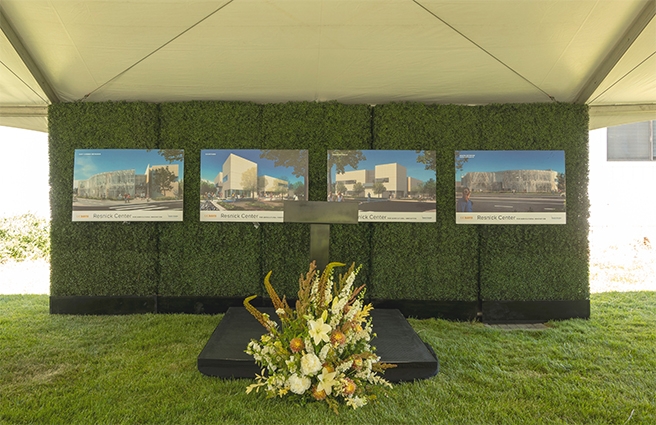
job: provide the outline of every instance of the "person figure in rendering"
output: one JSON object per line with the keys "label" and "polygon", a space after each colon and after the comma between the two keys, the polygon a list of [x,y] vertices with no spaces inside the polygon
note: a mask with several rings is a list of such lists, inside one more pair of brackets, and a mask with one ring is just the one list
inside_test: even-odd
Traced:
{"label": "person figure in rendering", "polygon": [[457,212],[473,212],[473,205],[470,199],[470,189],[467,187],[462,187],[462,196],[457,202]]}

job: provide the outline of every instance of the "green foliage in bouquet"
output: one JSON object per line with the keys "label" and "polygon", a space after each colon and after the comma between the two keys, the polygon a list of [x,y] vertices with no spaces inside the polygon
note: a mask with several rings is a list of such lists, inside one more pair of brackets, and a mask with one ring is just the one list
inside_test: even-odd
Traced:
{"label": "green foliage in bouquet", "polygon": [[324,400],[336,412],[341,401],[356,409],[376,398],[372,391],[374,386],[392,387],[390,383],[377,374],[397,365],[382,363],[370,344],[373,334],[370,313],[374,306],[363,302],[365,284],[354,289],[354,280],[362,266],[356,269],[354,262],[346,273],[333,281],[333,268],[346,265],[341,263],[329,263],[321,275],[317,272],[316,265],[313,261],[307,274],[300,277],[298,296],[295,310],[288,305],[285,297],[281,300],[270,283],[271,272],[266,276],[264,284],[280,320],[281,326],[270,318],[268,314],[260,312],[249,303],[256,295],[244,299],[244,306],[268,331],[258,340],[251,340],[246,350],[263,369],[260,375],[256,375],[255,383],[247,387],[246,393],[262,388],[269,397],[294,396],[303,401]]}

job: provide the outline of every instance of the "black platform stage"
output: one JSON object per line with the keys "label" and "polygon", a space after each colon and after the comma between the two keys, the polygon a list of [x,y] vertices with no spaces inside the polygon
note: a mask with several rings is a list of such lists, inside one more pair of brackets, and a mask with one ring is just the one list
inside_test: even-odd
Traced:
{"label": "black platform stage", "polygon": [[[391,382],[398,382],[429,378],[438,373],[439,363],[436,355],[430,346],[422,341],[398,309],[375,309],[371,312],[373,331],[377,335],[370,343],[376,347],[376,352],[381,358],[381,362],[398,364],[396,368],[388,369],[383,376]],[[254,378],[262,369],[255,363],[252,357],[244,352],[251,339],[258,339],[266,331],[244,307],[230,307],[196,360],[199,371],[206,375],[224,378]],[[272,319],[278,319],[273,308],[261,308],[262,313],[268,313]]]}

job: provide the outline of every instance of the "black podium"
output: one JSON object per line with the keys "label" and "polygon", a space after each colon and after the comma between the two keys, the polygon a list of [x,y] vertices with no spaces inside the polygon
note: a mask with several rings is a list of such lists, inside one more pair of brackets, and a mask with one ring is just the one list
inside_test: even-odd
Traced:
{"label": "black podium", "polygon": [[[373,329],[377,336],[371,342],[382,362],[398,364],[396,368],[388,369],[383,376],[391,382],[409,381],[429,378],[438,373],[439,367],[438,359],[430,346],[422,341],[400,312],[394,309],[374,309],[371,313]],[[254,362],[253,357],[244,352],[251,339],[257,339],[266,332],[260,323],[243,307],[230,307],[199,355],[197,360],[198,370],[205,375],[223,378],[254,378],[262,369]],[[278,319],[273,308],[259,308],[264,313],[268,313],[272,319]]]}
{"label": "black podium", "polygon": [[[399,310],[393,309],[375,309],[371,312],[373,331],[377,336],[371,342],[382,362],[397,364],[396,368],[388,369],[383,376],[389,381],[396,382],[430,378],[439,372],[439,361],[431,347],[420,339]],[[266,331],[261,325],[244,307],[230,307],[198,357],[197,362],[199,371],[205,375],[223,378],[254,378],[261,370],[252,357],[244,352],[251,339],[259,339]],[[310,258],[315,261],[319,270],[323,270],[328,263],[329,255],[330,224],[358,224],[358,202],[334,202],[286,201],[284,207],[284,222],[310,223]],[[273,308],[260,308],[260,312],[267,313],[273,319],[278,319]]]}

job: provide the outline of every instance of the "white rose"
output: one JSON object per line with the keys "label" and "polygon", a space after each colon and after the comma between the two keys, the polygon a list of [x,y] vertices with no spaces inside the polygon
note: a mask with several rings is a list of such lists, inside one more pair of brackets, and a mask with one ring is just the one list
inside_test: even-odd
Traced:
{"label": "white rose", "polygon": [[288,379],[288,383],[290,390],[294,393],[298,394],[302,394],[311,387],[311,379],[305,376],[300,377],[296,374],[292,374]]}
{"label": "white rose", "polygon": [[314,353],[309,353],[304,355],[301,359],[301,372],[305,375],[313,375],[322,369],[322,364],[320,360]]}

